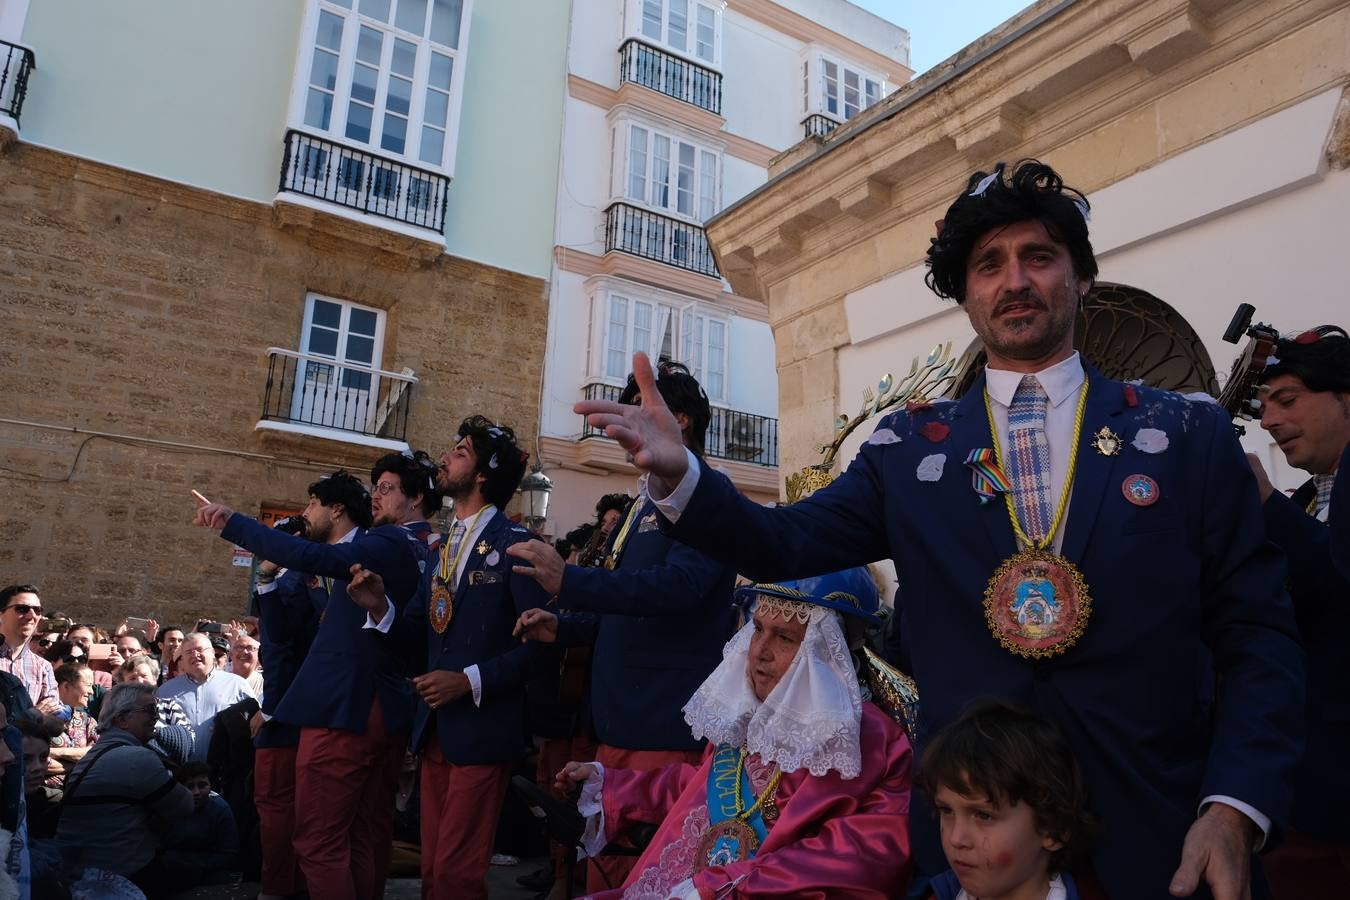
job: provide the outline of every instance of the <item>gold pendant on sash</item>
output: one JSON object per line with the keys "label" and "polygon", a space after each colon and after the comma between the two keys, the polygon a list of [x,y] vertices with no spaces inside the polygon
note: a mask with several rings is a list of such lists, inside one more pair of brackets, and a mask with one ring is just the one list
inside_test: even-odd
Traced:
{"label": "gold pendant on sash", "polygon": [[454,602],[452,593],[443,581],[437,576],[433,581],[433,587],[430,595],[429,608],[429,617],[432,627],[437,634],[443,634],[452,619],[454,611]]}
{"label": "gold pendant on sash", "polygon": [[1062,654],[1074,645],[1083,634],[1091,612],[1091,601],[1083,575],[1069,560],[1043,549],[1027,549],[1015,554],[1004,562],[990,579],[985,593],[984,608],[987,625],[1004,648],[1022,657],[1043,659]]}
{"label": "gold pendant on sash", "polygon": [[711,867],[726,866],[746,859],[758,849],[759,841],[753,827],[735,816],[710,826],[700,841],[695,860],[695,874]]}

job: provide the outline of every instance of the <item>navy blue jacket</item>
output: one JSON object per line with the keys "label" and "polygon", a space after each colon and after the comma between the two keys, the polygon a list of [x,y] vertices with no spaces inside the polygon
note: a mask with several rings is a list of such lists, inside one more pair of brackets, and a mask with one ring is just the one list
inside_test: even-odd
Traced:
{"label": "navy blue jacket", "polygon": [[413,750],[420,750],[433,731],[446,761],[458,765],[492,764],[515,761],[523,754],[527,740],[525,720],[525,685],[548,650],[512,636],[516,620],[523,611],[544,606],[549,598],[534,579],[511,572],[516,560],[505,552],[507,547],[535,536],[497,510],[484,527],[476,543],[465,551],[462,564],[464,572],[454,593],[454,615],[443,634],[437,634],[429,623],[428,601],[437,563],[429,560],[417,594],[404,613],[398,627],[403,635],[413,634],[425,644],[426,671],[439,670],[458,672],[476,664],[481,681],[481,705],[476,706],[470,693],[433,711],[418,697],[412,741]]}
{"label": "navy blue jacket", "polygon": [[1344,477],[1338,477],[1334,485],[1330,502],[1329,529],[1330,554],[1333,562],[1344,579],[1350,579],[1350,473],[1350,452],[1350,446],[1346,447],[1337,470]]}
{"label": "navy blue jacket", "polygon": [[331,592],[310,650],[274,714],[278,720],[302,727],[329,727],[364,734],[373,703],[378,695],[386,730],[393,732],[409,730],[412,718],[411,687],[403,676],[392,639],[372,628],[363,628],[368,614],[346,596],[351,565],[358,564],[382,576],[388,598],[401,613],[417,590],[425,560],[416,538],[403,527],[390,525],[359,533],[351,542],[331,545],[291,536],[237,513],[226,523],[222,537],[288,569],[332,579]]}
{"label": "navy blue jacket", "polygon": [[1330,557],[1329,526],[1306,513],[1306,508],[1316,491],[1310,480],[1291,498],[1276,490],[1263,505],[1268,537],[1286,553],[1289,561],[1288,585],[1307,656],[1307,750],[1299,770],[1292,826],[1305,835],[1343,841],[1350,840],[1350,823],[1342,812],[1350,803],[1350,656],[1345,652],[1350,631],[1350,583],[1337,569]]}
{"label": "navy blue jacket", "polygon": [[[986,625],[982,601],[989,578],[1017,547],[1004,502],[979,503],[965,459],[972,449],[992,447],[981,376],[960,402],[888,415],[879,424],[900,440],[866,443],[843,475],[805,501],[780,509],[764,509],[738,494],[727,479],[707,469],[672,534],[729,562],[755,580],[806,577],[891,557],[898,568],[906,638],[923,704],[915,752],[977,697],[998,696],[1036,709],[1059,723],[1083,769],[1095,811],[1104,824],[1092,863],[1113,899],[1163,900],[1201,798],[1219,793],[1248,803],[1278,823],[1289,821],[1295,768],[1302,753],[1304,665],[1291,607],[1283,588],[1285,564],[1277,549],[1266,542],[1256,485],[1225,414],[1216,406],[1141,386],[1131,407],[1123,385],[1089,369],[1091,379],[1062,551],[1084,574],[1092,599],[1091,618],[1079,643],[1058,657],[1033,662],[1003,650]],[[912,801],[911,830],[921,871],[945,870],[934,817],[918,792]],[[1127,476],[1146,474],[1159,485],[1159,498],[1150,506],[1134,506],[1121,490]],[[1166,432],[1170,445],[1161,453],[1145,453],[1131,444],[1145,426]],[[1097,453],[1091,436],[1105,425],[1123,438],[1118,454]],[[915,470],[932,453],[946,456],[939,480],[920,481]],[[1216,667],[1224,689],[1215,699],[1205,686]],[[933,421],[950,428],[919,431]]]}
{"label": "navy blue jacket", "polygon": [[[320,614],[327,598],[322,589],[312,590],[308,587],[309,577],[294,569],[288,569],[276,579],[274,589],[266,593],[255,593],[253,600],[259,622],[259,653],[264,685],[261,707],[263,713],[272,718],[299,670],[317,633]],[[271,718],[259,732],[254,741],[256,748],[292,747],[298,745],[299,733],[296,726]]]}
{"label": "navy blue jacket", "polygon": [[594,651],[591,678],[591,717],[598,741],[617,748],[640,750],[696,750],[703,744],[692,736],[681,709],[721,660],[723,647],[737,628],[737,613],[732,604],[735,570],[663,534],[654,504],[647,500],[634,523],[615,570],[567,565],[558,599],[560,608],[593,614],[587,617],[569,616],[560,622],[560,643],[573,644],[593,639]]}

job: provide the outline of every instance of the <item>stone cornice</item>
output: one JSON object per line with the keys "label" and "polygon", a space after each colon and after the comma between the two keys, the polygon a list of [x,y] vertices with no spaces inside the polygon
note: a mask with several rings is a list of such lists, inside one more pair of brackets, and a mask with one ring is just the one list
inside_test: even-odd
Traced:
{"label": "stone cornice", "polygon": [[765,304],[755,299],[741,297],[724,289],[721,281],[641,258],[631,254],[615,251],[599,256],[577,249],[557,245],[554,249],[554,260],[559,269],[588,278],[599,275],[608,275],[653,286],[660,289],[711,302],[739,316],[756,321],[768,322]]}
{"label": "stone cornice", "polygon": [[[832,134],[804,159],[788,153],[791,164],[764,187],[708,222],[708,232],[722,270],[738,294],[766,299],[789,276],[818,265],[843,265],[839,256],[889,229],[899,229],[884,246],[854,256],[853,289],[920,260],[932,223],[970,172],[998,160],[1037,156],[1067,167],[1078,143],[1113,140],[1112,129],[1136,126],[1151,135],[1145,150],[1121,156],[1113,168],[1096,166],[1076,177],[1073,184],[1090,192],[1345,80],[1350,67],[1350,3],[1345,0],[1098,0],[1070,5],[1053,15],[1057,3],[1045,0]],[[818,296],[770,306],[773,322],[827,299]],[[1215,92],[1234,95],[1215,104]]]}

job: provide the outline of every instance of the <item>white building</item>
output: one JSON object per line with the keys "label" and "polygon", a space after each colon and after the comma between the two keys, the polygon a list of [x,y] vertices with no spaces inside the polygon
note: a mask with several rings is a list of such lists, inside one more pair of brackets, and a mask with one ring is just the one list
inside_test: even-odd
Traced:
{"label": "white building", "polygon": [[592,518],[595,501],[604,493],[634,490],[634,471],[614,442],[587,429],[572,405],[583,397],[616,397],[625,381],[635,349],[688,364],[714,405],[706,441],[709,458],[751,496],[766,502],[779,494],[776,354],[764,304],[735,294],[721,277],[701,224],[766,181],[769,161],[807,136],[825,134],[910,79],[908,32],[842,0],[593,0],[572,4],[545,370],[540,416],[542,461],[555,483],[549,529],[555,537]]}

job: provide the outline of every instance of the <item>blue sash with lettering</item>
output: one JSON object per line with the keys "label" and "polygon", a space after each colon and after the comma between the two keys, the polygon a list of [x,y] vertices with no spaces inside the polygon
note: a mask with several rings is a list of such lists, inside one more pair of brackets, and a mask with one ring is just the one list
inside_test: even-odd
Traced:
{"label": "blue sash with lettering", "polygon": [[[767,828],[762,815],[762,807],[755,809],[754,813],[744,820],[744,828],[720,827],[719,825],[734,825],[738,818],[736,781],[739,773],[741,781],[740,791],[743,803],[753,804],[754,792],[748,773],[742,764],[740,748],[722,744],[714,753],[707,781],[707,801],[710,823],[708,838],[700,849],[699,867],[721,866],[740,860],[752,858],[767,836]],[[753,840],[745,840],[751,836],[746,831],[753,832]]]}

